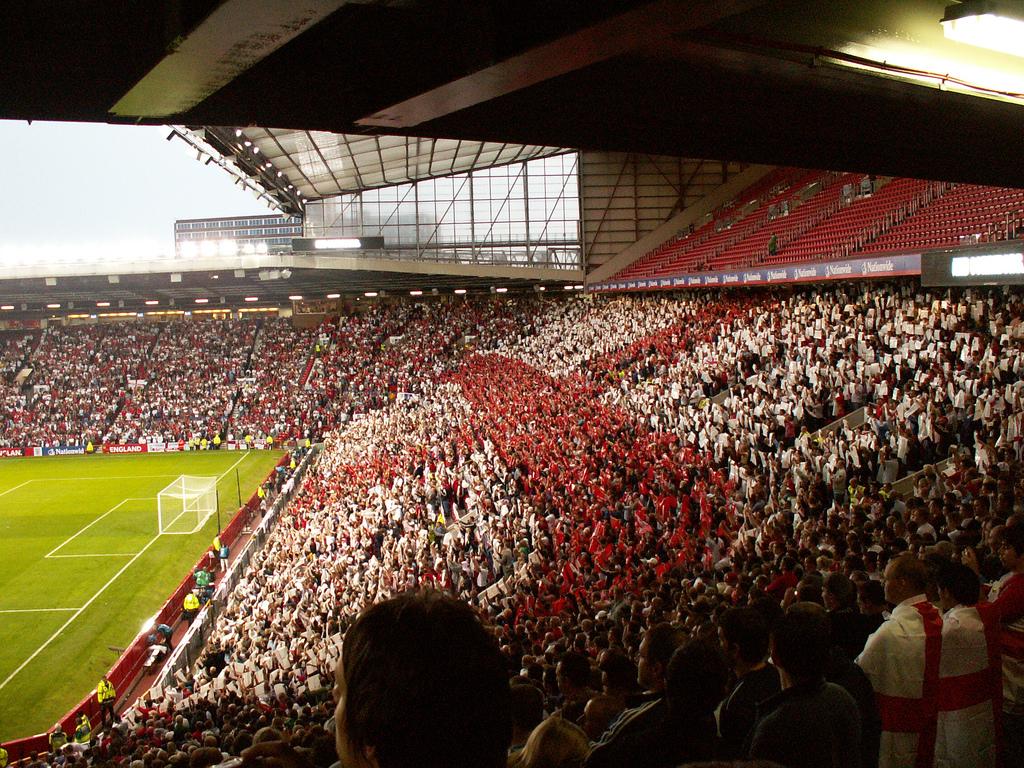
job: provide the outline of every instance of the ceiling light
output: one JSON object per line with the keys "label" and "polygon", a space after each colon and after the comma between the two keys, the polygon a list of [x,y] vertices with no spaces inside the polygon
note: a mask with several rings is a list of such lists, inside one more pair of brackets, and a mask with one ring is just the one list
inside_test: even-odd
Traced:
{"label": "ceiling light", "polygon": [[455,288],[454,293],[458,295],[464,295],[467,293],[466,289],[456,289]]}
{"label": "ceiling light", "polygon": [[205,304],[209,302],[209,298],[198,298],[194,300],[196,304]]}
{"label": "ceiling light", "polygon": [[159,304],[159,300],[146,300],[144,305],[151,306],[155,306]]}
{"label": "ceiling light", "polygon": [[110,307],[110,302],[106,301],[101,301],[96,303],[97,308],[98,307]]}
{"label": "ceiling light", "polygon": [[1,307],[0,305],[0,310],[9,311],[14,309],[14,305],[2,305]]}
{"label": "ceiling light", "polygon": [[1005,3],[991,0],[969,0],[960,4],[947,6],[941,22],[945,36],[953,41],[1017,56],[1024,57],[1024,18],[1021,14],[1019,7],[1015,8]]}
{"label": "ceiling light", "polygon": [[288,298],[293,301],[298,301],[303,299],[302,295],[290,295]]}
{"label": "ceiling light", "polygon": [[332,293],[327,295],[328,300],[329,299],[336,299],[340,298],[340,294],[338,293]]}
{"label": "ceiling light", "polygon": [[254,302],[258,301],[258,297],[253,296],[249,296],[244,298],[244,301],[249,302]]}
{"label": "ceiling light", "polygon": [[52,303],[45,305],[50,309],[55,309],[60,308],[61,305],[58,303]]}
{"label": "ceiling light", "polygon": [[369,298],[373,298],[378,296],[378,292],[369,291],[364,293],[364,296]]}
{"label": "ceiling light", "polygon": [[563,290],[568,291],[569,291],[573,290],[573,286],[568,284],[563,286]]}
{"label": "ceiling light", "polygon": [[508,289],[507,287],[499,287],[495,289],[497,293],[507,293]]}
{"label": "ceiling light", "polygon": [[244,143],[244,146],[249,147],[253,146],[251,145],[253,144],[249,141],[247,139]]}
{"label": "ceiling light", "polygon": [[242,130],[240,129],[236,129],[235,132],[235,137],[241,137],[242,135]]}
{"label": "ceiling light", "polygon": [[535,285],[535,290],[539,292],[543,292],[546,291],[546,287],[542,285],[537,285],[536,287]]}
{"label": "ceiling light", "polygon": [[420,290],[410,290],[410,292],[409,292],[411,296],[422,296],[424,291]]}

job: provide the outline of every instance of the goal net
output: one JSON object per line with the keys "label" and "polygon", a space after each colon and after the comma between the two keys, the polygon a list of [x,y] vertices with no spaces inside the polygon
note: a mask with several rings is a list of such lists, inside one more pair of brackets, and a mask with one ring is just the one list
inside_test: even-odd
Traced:
{"label": "goal net", "polygon": [[163,534],[189,534],[198,531],[217,508],[217,478],[211,477],[181,475],[159,492],[157,499],[159,532]]}

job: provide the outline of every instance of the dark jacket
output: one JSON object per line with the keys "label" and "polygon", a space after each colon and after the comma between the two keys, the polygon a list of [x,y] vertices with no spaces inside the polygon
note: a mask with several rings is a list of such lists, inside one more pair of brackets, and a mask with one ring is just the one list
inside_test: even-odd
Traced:
{"label": "dark jacket", "polygon": [[716,743],[716,727],[714,718],[672,717],[663,698],[642,707],[626,711],[606,732],[600,741],[594,745],[585,764],[586,768],[670,768],[687,762],[709,760],[713,757]]}
{"label": "dark jacket", "polygon": [[759,709],[759,716],[752,735],[749,758],[774,761],[788,768],[861,768],[861,733],[860,718],[855,701],[842,687],[820,680],[816,682],[798,684],[765,701]]}
{"label": "dark jacket", "polygon": [[724,760],[735,760],[740,758],[757,718],[757,707],[763,702],[781,692],[781,685],[777,669],[769,664],[761,669],[747,673],[737,681],[723,703],[719,715],[719,731],[721,736],[718,757]]}

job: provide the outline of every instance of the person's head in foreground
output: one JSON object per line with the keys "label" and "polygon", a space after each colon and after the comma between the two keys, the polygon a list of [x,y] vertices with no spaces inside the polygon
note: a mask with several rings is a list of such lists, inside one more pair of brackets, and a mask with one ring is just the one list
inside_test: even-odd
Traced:
{"label": "person's head in foreground", "polygon": [[344,636],[343,655],[336,672],[336,743],[342,768],[496,768],[505,764],[512,731],[511,698],[504,660],[496,643],[469,605],[436,591],[408,592],[364,610]]}
{"label": "person's head in foreground", "polygon": [[549,717],[533,730],[523,750],[511,757],[508,761],[509,768],[580,768],[589,753],[589,741],[584,731],[574,724],[557,715]]}

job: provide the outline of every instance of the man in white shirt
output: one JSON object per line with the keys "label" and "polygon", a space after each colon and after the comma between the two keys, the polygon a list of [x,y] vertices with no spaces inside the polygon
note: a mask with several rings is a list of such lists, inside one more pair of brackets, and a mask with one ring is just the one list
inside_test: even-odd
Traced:
{"label": "man in white shirt", "polygon": [[879,768],[930,768],[933,762],[937,721],[942,622],[939,613],[928,601],[925,594],[928,580],[928,572],[924,563],[911,555],[904,555],[890,562],[885,573],[885,595],[888,602],[895,606],[890,617],[869,638],[857,661],[870,680],[875,691],[883,728],[879,760]]}

